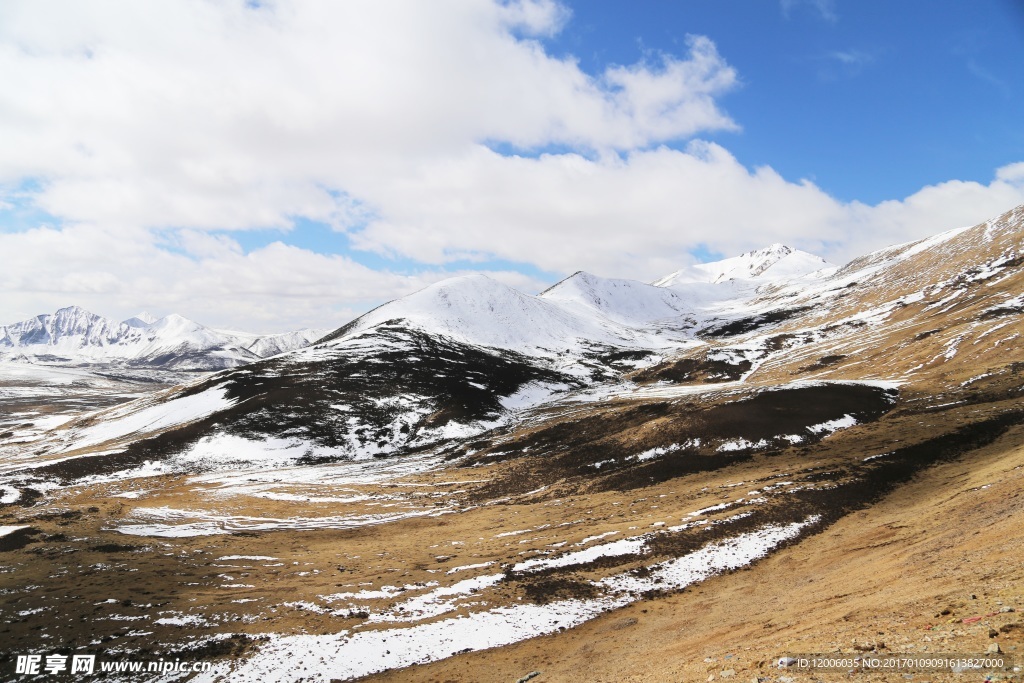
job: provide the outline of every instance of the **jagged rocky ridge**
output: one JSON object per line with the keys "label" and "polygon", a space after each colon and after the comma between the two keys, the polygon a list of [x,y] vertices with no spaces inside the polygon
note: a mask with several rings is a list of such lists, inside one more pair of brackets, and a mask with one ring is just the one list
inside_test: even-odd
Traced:
{"label": "jagged rocky ridge", "polygon": [[245,364],[266,357],[303,347],[323,335],[324,331],[309,329],[274,335],[255,335],[214,330],[175,314],[156,319],[146,313],[120,322],[94,314],[78,306],[70,306],[49,314],[45,314],[20,322],[0,327],[0,359],[53,364],[116,364],[172,370],[216,370]]}

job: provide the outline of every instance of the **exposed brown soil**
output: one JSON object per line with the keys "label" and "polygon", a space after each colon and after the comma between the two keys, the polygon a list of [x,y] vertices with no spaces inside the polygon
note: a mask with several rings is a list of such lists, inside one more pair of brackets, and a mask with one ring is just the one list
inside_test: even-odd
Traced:
{"label": "exposed brown soil", "polygon": [[[542,672],[532,680],[573,683],[732,680],[847,680],[847,676],[779,670],[774,663],[788,653],[836,652],[857,653],[856,646],[884,653],[983,653],[994,642],[1020,663],[1024,656],[1024,527],[1021,523],[1024,495],[1024,429],[1017,426],[995,442],[963,458],[928,469],[872,507],[838,521],[826,531],[742,571],[714,578],[689,591],[632,605],[568,631],[491,651],[464,654],[444,661],[371,677],[381,682],[513,681],[533,670]],[[985,680],[981,675],[878,673],[860,672],[849,679],[868,681],[940,681]],[[1014,606],[1017,612],[1001,613],[1000,608]]]}

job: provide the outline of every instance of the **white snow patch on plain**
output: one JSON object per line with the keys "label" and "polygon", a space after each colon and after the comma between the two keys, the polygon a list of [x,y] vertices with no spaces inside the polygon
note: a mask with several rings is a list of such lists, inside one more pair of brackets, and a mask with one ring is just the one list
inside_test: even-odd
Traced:
{"label": "white snow patch on plain", "polygon": [[815,434],[830,434],[842,429],[848,428],[858,424],[857,419],[848,414],[835,420],[828,421],[807,427],[808,430]]}
{"label": "white snow patch on plain", "polygon": [[764,556],[780,543],[796,537],[804,527],[818,520],[815,516],[800,523],[768,527],[708,546],[687,556],[655,565],[651,577],[639,578],[626,573],[608,578],[598,583],[613,593],[609,597],[589,600],[564,600],[543,605],[531,604],[513,605],[410,627],[354,633],[347,631],[325,636],[303,635],[271,635],[268,643],[249,659],[219,666],[194,678],[197,683],[230,680],[234,683],[262,683],[268,680],[292,680],[316,673],[344,680],[362,677],[381,671],[444,659],[462,651],[495,648],[578,625],[599,615],[635,601],[638,597],[634,593],[652,589],[681,588],[726,570],[738,568]]}
{"label": "white snow patch on plain", "polygon": [[445,573],[448,575],[464,571],[481,568],[484,568],[494,564],[494,561],[481,563],[459,566],[452,568]]}
{"label": "white snow patch on plain", "polygon": [[633,460],[638,462],[642,462],[654,459],[671,452],[678,450],[681,446],[678,444],[672,444],[668,446],[659,446],[628,457],[627,460]]}
{"label": "white snow patch on plain", "polygon": [[150,433],[170,427],[194,421],[233,406],[236,401],[226,398],[226,387],[220,386],[208,389],[198,394],[176,398],[169,401],[138,410],[133,404],[123,407],[119,407],[110,413],[96,415],[102,420],[93,426],[73,430],[72,444],[65,448],[65,452],[95,445],[136,433]]}
{"label": "white snow patch on plain", "polygon": [[504,573],[480,576],[460,581],[450,586],[442,586],[426,594],[413,597],[397,605],[389,612],[371,615],[369,619],[370,623],[416,621],[433,617],[453,611],[458,608],[461,598],[497,584],[504,578]]}
{"label": "white snow patch on plain", "polygon": [[8,486],[0,486],[0,504],[10,504],[16,502],[20,497],[20,491],[14,487]]}
{"label": "white snow patch on plain", "polygon": [[627,573],[602,579],[599,584],[617,591],[627,591],[633,593],[642,593],[649,590],[672,588],[678,589],[706,579],[722,571],[736,569],[764,556],[779,543],[796,537],[803,528],[818,521],[820,517],[816,515],[804,521],[783,526],[771,526],[709,545],[685,556],[654,565],[647,576],[640,577]]}
{"label": "white snow patch on plain", "polygon": [[764,438],[755,443],[744,438],[740,438],[735,440],[726,441],[717,448],[717,452],[725,452],[734,451],[757,448],[766,448],[769,444]]}
{"label": "white snow patch on plain", "polygon": [[[182,510],[165,506],[157,508],[138,507],[131,514],[139,523],[131,522],[107,529],[130,535],[164,537],[182,537],[225,534],[242,531],[341,529],[383,524],[414,517],[434,517],[454,512],[445,508],[434,508],[386,514],[370,514],[343,516],[276,518],[221,514],[200,510]],[[196,520],[183,523],[172,523],[179,520]]]}
{"label": "white snow patch on plain", "polygon": [[29,528],[29,526],[25,525],[19,526],[0,526],[0,537],[6,536],[19,530]]}
{"label": "white snow patch on plain", "polygon": [[619,531],[610,531],[604,533],[592,536],[587,537],[583,539],[579,542],[574,545],[578,546],[586,545],[591,542],[613,535],[620,533]]}
{"label": "white snow patch on plain", "polygon": [[499,402],[504,409],[511,411],[519,410],[533,406],[549,400],[553,394],[564,391],[570,388],[568,384],[558,383],[551,384],[535,382],[530,382],[520,387],[515,393],[503,398],[499,398]]}
{"label": "white snow patch on plain", "polygon": [[534,558],[517,564],[513,567],[513,571],[537,571],[550,568],[582,564],[593,561],[602,557],[617,556],[640,553],[646,550],[649,537],[645,536],[622,539],[609,543],[592,546],[583,550],[572,552],[552,558]]}
{"label": "white snow patch on plain", "polygon": [[197,615],[182,615],[171,617],[165,617],[155,620],[153,623],[157,625],[190,626],[202,626],[208,623],[205,619]]}

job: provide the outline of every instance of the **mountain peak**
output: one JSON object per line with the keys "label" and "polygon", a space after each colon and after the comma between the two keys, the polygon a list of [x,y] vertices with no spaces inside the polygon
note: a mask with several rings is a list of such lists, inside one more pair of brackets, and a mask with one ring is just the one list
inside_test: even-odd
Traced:
{"label": "mountain peak", "polygon": [[54,315],[58,317],[67,317],[71,316],[80,317],[89,317],[98,318],[99,316],[84,308],[76,305],[71,305],[69,306],[63,307],[57,310]]}
{"label": "mountain peak", "polygon": [[72,305],[16,323],[0,326],[0,358],[21,357],[29,359],[36,357],[60,357],[73,362],[152,364],[166,368],[212,370],[250,362],[257,358],[305,346],[321,333],[317,331],[305,331],[269,337],[218,332],[179,315],[171,314],[157,320],[145,312],[122,322],[97,315],[79,306]]}
{"label": "mountain peak", "polygon": [[713,262],[698,264],[684,268],[654,282],[655,286],[668,287],[686,283],[718,283],[734,280],[777,280],[801,277],[836,267],[820,257],[779,243],[774,243],[766,247],[744,253],[738,256]]}
{"label": "mountain peak", "polygon": [[147,327],[156,321],[158,318],[147,312],[143,311],[134,316],[123,321],[124,324],[134,328],[142,328]]}

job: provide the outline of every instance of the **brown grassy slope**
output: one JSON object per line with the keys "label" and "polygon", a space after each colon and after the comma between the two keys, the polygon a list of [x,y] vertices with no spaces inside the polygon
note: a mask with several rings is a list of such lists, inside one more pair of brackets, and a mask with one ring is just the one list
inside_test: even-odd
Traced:
{"label": "brown grassy slope", "polygon": [[[889,652],[982,652],[995,640],[1008,655],[1024,656],[1024,614],[1018,610],[964,625],[961,619],[996,612],[1005,605],[1024,611],[1024,428],[1016,427],[996,442],[956,461],[931,468],[872,508],[846,517],[824,532],[742,571],[713,579],[680,594],[635,604],[567,632],[369,678],[381,682],[514,681],[532,670],[543,672],[534,681],[596,682],[605,681],[704,681],[732,668],[736,680],[778,680],[783,674],[802,681],[823,677],[773,669],[770,663],[785,652],[851,651],[853,643],[884,643]],[[984,676],[967,677],[939,674],[916,674],[915,680],[984,680]],[[903,680],[902,674],[857,674],[857,680]],[[1018,624],[990,640],[988,630]]]}

